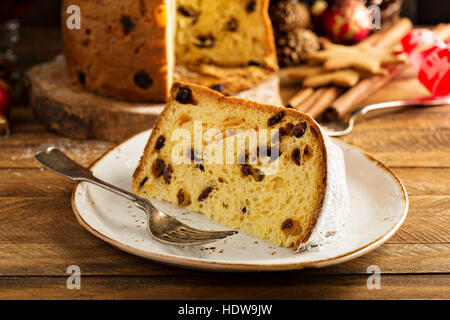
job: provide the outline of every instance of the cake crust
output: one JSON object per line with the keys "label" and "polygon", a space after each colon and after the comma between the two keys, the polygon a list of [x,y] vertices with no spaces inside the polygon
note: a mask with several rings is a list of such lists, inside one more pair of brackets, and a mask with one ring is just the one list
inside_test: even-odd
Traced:
{"label": "cake crust", "polygon": [[174,54],[166,44],[174,42],[171,35],[175,27],[173,19],[167,19],[175,4],[173,0],[113,1],[63,0],[61,13],[63,22],[67,19],[66,8],[71,5],[76,5],[80,7],[81,19],[81,29],[68,29],[64,22],[62,26],[62,34],[68,72],[73,82],[91,91],[101,95],[123,100],[141,102],[166,102],[173,77],[174,61]]}

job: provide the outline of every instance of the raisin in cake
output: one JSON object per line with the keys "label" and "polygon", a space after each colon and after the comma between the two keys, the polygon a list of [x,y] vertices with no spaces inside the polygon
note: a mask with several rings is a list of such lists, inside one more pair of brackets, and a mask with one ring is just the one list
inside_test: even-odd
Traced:
{"label": "raisin in cake", "polygon": [[156,123],[133,177],[132,191],[142,197],[162,200],[200,212],[228,227],[239,229],[246,233],[285,247],[293,247],[298,250],[309,245],[319,245],[331,240],[338,235],[348,210],[348,198],[342,152],[321,131],[316,122],[307,115],[292,109],[261,104],[238,98],[226,97],[210,89],[190,84],[175,83],[166,107]]}
{"label": "raisin in cake", "polygon": [[161,102],[166,101],[172,81],[174,65],[175,13],[175,5],[174,0],[144,0],[140,1],[128,0],[99,1],[85,0],[63,0],[62,21],[66,21],[67,17],[66,8],[71,5],[76,5],[80,7],[81,15],[81,30],[74,29],[70,31],[63,22],[63,32],[64,48],[69,74],[73,80],[85,88],[98,94],[131,101]]}
{"label": "raisin in cake", "polygon": [[177,7],[176,63],[188,64],[210,63],[217,65],[234,67],[238,66],[259,65],[273,69],[277,68],[276,54],[271,23],[268,13],[268,6],[269,0],[213,0],[177,0]]}
{"label": "raisin in cake", "polygon": [[239,97],[266,104],[279,105],[283,105],[279,88],[279,78],[277,74],[271,70],[257,66],[237,67],[221,67],[213,65],[201,64],[192,69],[185,66],[177,65],[175,69],[174,81],[181,82],[185,82],[207,87],[221,93],[226,96],[232,96]]}

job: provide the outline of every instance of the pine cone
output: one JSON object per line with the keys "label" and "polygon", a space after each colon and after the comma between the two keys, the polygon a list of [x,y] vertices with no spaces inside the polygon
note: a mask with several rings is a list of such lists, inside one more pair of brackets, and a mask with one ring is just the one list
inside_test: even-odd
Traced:
{"label": "pine cone", "polygon": [[299,29],[287,32],[280,34],[276,41],[278,61],[281,67],[295,66],[303,62],[303,55],[307,53],[311,53],[316,51],[320,49],[320,44],[319,39],[315,33],[310,30],[306,29]]}
{"label": "pine cone", "polygon": [[302,28],[306,28],[310,27],[311,19],[309,11],[306,5],[296,0],[283,0],[273,1],[270,2],[269,12],[272,22],[275,33],[288,32],[297,29]]}

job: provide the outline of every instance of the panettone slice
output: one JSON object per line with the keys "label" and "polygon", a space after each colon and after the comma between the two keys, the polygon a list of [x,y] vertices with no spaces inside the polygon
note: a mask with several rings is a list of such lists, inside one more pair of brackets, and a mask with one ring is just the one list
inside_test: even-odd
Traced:
{"label": "panettone slice", "polygon": [[335,237],[342,225],[348,210],[348,196],[345,181],[345,171],[342,153],[322,132],[316,122],[307,115],[292,109],[261,104],[239,98],[227,97],[207,88],[189,84],[175,83],[166,107],[155,125],[133,178],[132,191],[145,198],[162,200],[202,213],[224,225],[285,247],[301,248],[308,244],[317,245]]}

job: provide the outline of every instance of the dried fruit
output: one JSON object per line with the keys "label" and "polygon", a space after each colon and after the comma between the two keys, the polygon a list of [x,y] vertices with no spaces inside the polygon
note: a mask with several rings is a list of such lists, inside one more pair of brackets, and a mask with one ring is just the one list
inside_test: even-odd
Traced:
{"label": "dried fruit", "polygon": [[205,170],[203,165],[202,164],[198,164],[200,165],[197,165],[197,169],[198,168],[202,171],[204,171]]}
{"label": "dried fruit", "polygon": [[250,165],[243,165],[241,168],[241,173],[245,176],[251,175],[254,180],[258,182],[262,181],[263,180],[265,175],[264,172],[259,169],[251,167]]}
{"label": "dried fruit", "polygon": [[212,34],[209,34],[205,35],[201,35],[197,36],[197,40],[198,40],[194,45],[199,48],[211,48],[214,46],[215,42],[215,38]]}
{"label": "dried fruit", "polygon": [[287,104],[283,107],[290,109],[294,109],[292,105],[291,104]]}
{"label": "dried fruit", "polygon": [[301,163],[301,154],[299,149],[297,148],[298,149],[294,149],[291,155],[291,159],[293,160],[295,164],[300,165]]}
{"label": "dried fruit", "polygon": [[256,7],[256,2],[255,0],[251,0],[247,2],[246,9],[247,12],[250,13],[254,12]]}
{"label": "dried fruit", "polygon": [[285,128],[283,128],[286,134],[286,135],[291,136],[293,131],[294,125],[292,123],[288,123],[283,127]]}
{"label": "dried fruit", "polygon": [[272,146],[270,149],[270,155],[269,155],[271,159],[269,160],[274,161],[275,161],[280,157],[281,153],[281,151],[276,147]]}
{"label": "dried fruit", "polygon": [[309,151],[309,148],[307,144],[304,149],[303,155],[308,155]]}
{"label": "dried fruit", "polygon": [[298,235],[302,232],[302,228],[300,223],[298,221],[288,218],[290,219],[286,219],[282,224],[281,228],[286,235],[289,235],[294,236]]}
{"label": "dried fruit", "polygon": [[135,27],[135,25],[129,16],[125,16],[125,15],[121,17],[120,21],[122,25],[124,32],[126,35],[130,33]]}
{"label": "dried fruit", "polygon": [[233,17],[228,20],[225,27],[226,30],[233,32],[237,30],[239,25],[238,22],[239,21],[235,18]]}
{"label": "dried fruit", "polygon": [[152,172],[156,178],[157,178],[161,177],[164,173],[165,169],[165,162],[161,159],[156,159],[152,166]]}
{"label": "dried fruit", "polygon": [[145,72],[143,71],[139,71],[141,72],[136,73],[134,77],[134,81],[137,86],[143,89],[146,89],[152,86],[153,82],[153,81],[149,75]]}
{"label": "dried fruit", "polygon": [[183,86],[179,88],[175,98],[179,103],[186,104],[193,104],[194,102],[192,94],[192,92],[189,87],[185,86]]}
{"label": "dried fruit", "polygon": [[143,177],[145,178],[140,182],[139,187],[140,190],[144,185],[148,179],[148,176],[145,176],[147,177]]}
{"label": "dried fruit", "polygon": [[209,88],[218,92],[222,92],[224,89],[224,85],[222,84],[214,84],[216,85],[211,85]]}
{"label": "dried fruit", "polygon": [[248,65],[251,66],[258,66],[262,65],[258,62],[251,60],[253,61],[249,61]]}
{"label": "dried fruit", "polygon": [[245,206],[240,210],[244,213],[248,212],[247,211],[247,208]]}
{"label": "dried fruit", "polygon": [[80,71],[77,71],[77,78],[79,83],[83,85],[85,85],[85,82],[86,78],[84,73]]}
{"label": "dried fruit", "polygon": [[182,15],[186,17],[195,17],[197,16],[197,12],[193,9],[192,8],[183,6],[179,6],[178,8],[178,12]]}
{"label": "dried fruit", "polygon": [[301,123],[293,127],[292,134],[297,138],[299,138],[303,136],[306,130],[306,122],[301,122]]}
{"label": "dried fruit", "polygon": [[180,189],[177,194],[177,197],[178,205],[180,205],[184,202],[185,198],[183,189]]}
{"label": "dried fruit", "polygon": [[188,150],[188,154],[192,162],[193,160],[196,163],[198,163],[202,161],[202,158],[198,156],[198,153],[194,150],[196,149],[190,148]]}
{"label": "dried fruit", "polygon": [[268,120],[268,126],[271,126],[279,122],[284,116],[284,110],[283,110],[279,112],[274,116],[272,117]]}
{"label": "dried fruit", "polygon": [[251,174],[251,166],[247,165],[243,165],[241,168],[241,173],[245,176],[247,176]]}
{"label": "dried fruit", "polygon": [[206,199],[212,191],[213,189],[212,187],[208,187],[202,191],[198,198],[198,201],[202,201]]}
{"label": "dried fruit", "polygon": [[160,135],[157,139],[155,143],[155,149],[158,150],[159,150],[164,147],[165,141],[165,137],[162,135]]}
{"label": "dried fruit", "polygon": [[251,174],[254,180],[258,182],[260,182],[264,179],[265,175],[264,172],[259,169],[255,168],[251,168]]}
{"label": "dried fruit", "polygon": [[170,184],[171,176],[172,178],[173,169],[171,165],[170,164],[165,168],[164,172],[163,177],[166,184]]}
{"label": "dried fruit", "polygon": [[266,156],[271,158],[271,161],[274,161],[279,158],[280,154],[280,152],[278,148],[273,146],[266,146],[262,147],[257,147],[257,153],[260,157],[264,157]]}
{"label": "dried fruit", "polygon": [[286,134],[283,128],[279,128],[281,129],[278,129],[272,137],[272,138],[271,142],[275,144],[279,143],[281,141],[282,137]]}
{"label": "dried fruit", "polygon": [[293,222],[292,219],[288,218],[290,219],[286,219],[282,224],[281,228],[282,230],[290,228],[293,226]]}

